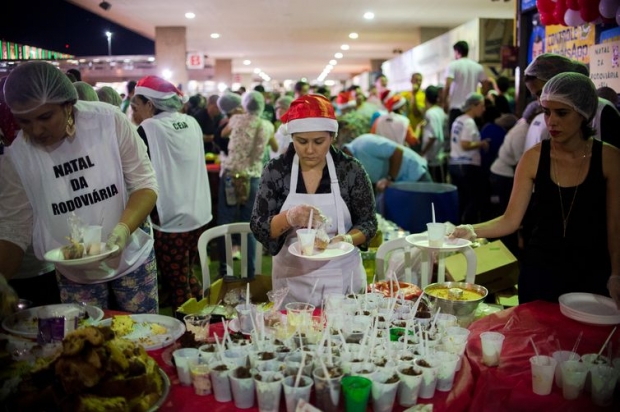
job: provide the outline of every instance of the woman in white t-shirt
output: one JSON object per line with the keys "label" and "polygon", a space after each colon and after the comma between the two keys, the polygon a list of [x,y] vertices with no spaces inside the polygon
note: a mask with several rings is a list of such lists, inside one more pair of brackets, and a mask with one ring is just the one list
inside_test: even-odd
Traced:
{"label": "woman in white t-shirt", "polygon": [[452,183],[457,186],[459,198],[461,221],[474,222],[481,222],[480,214],[484,200],[484,189],[487,185],[482,171],[480,150],[488,150],[488,141],[481,139],[475,120],[483,115],[485,107],[483,94],[471,93],[462,107],[463,114],[454,121],[451,131],[451,145],[449,167],[449,171]]}

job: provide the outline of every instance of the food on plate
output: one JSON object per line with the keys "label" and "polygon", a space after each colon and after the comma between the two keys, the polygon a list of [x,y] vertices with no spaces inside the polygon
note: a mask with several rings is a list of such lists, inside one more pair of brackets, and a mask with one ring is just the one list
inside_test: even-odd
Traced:
{"label": "food on plate", "polygon": [[167,333],[167,328],[159,324],[153,323],[151,325],[150,323],[151,332],[156,335],[162,335]]}
{"label": "food on plate", "polygon": [[63,341],[62,349],[55,358],[43,365],[36,365],[31,374],[24,378],[11,402],[14,410],[51,410],[88,412],[101,411],[147,411],[158,401],[163,392],[164,382],[156,363],[141,346],[122,338],[116,337],[111,328],[90,326],[69,333]]}
{"label": "food on plate", "polygon": [[117,315],[112,318],[111,328],[117,336],[120,337],[127,335],[132,332],[135,321],[128,315]]}
{"label": "food on plate", "polygon": [[79,259],[83,257],[84,253],[84,246],[80,243],[69,237],[70,244],[62,247],[61,250],[64,260]]}
{"label": "food on plate", "polygon": [[315,236],[314,245],[315,249],[316,249],[319,251],[324,251],[327,247],[329,244],[329,239],[325,240],[318,237],[318,233],[317,231],[317,236]]}
{"label": "food on plate", "polygon": [[464,288],[456,287],[432,287],[434,288],[429,288],[425,291],[428,295],[447,300],[456,301],[473,301],[481,299],[485,297],[477,291]]}
{"label": "food on plate", "polygon": [[404,299],[408,300],[412,300],[418,297],[423,291],[417,286],[413,284],[405,282],[400,282],[393,280],[385,280],[383,281],[379,281],[373,284],[368,284],[368,292],[377,292],[382,294],[386,297],[395,297],[399,291],[404,295]]}

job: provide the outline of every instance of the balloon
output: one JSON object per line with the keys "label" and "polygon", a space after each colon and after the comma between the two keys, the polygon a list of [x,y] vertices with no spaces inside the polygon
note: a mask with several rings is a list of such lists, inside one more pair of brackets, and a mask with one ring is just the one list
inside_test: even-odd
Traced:
{"label": "balloon", "polygon": [[599,12],[603,18],[615,18],[615,13],[617,9],[620,5],[620,0],[601,0],[599,6]]}
{"label": "balloon", "polygon": [[554,11],[555,5],[553,1],[549,0],[537,0],[536,3],[538,9],[541,14],[546,13],[550,13]]}
{"label": "balloon", "polygon": [[568,26],[565,20],[565,14],[567,10],[566,1],[567,0],[557,0],[555,9],[553,13],[553,15],[557,24],[560,24],[564,26]]}
{"label": "balloon", "polygon": [[558,24],[558,23],[553,14],[554,13],[540,13],[540,21],[543,26],[548,26]]}
{"label": "balloon", "polygon": [[579,26],[584,24],[585,22],[582,18],[579,11],[570,9],[568,9],[565,14],[564,19],[568,27],[569,26],[574,27]]}
{"label": "balloon", "polygon": [[579,2],[578,0],[567,0],[566,2],[568,9],[573,10],[578,10],[580,9]]}
{"label": "balloon", "polygon": [[599,4],[600,0],[579,0],[580,7],[580,15],[584,21],[588,22],[592,22],[597,19],[600,15],[599,10]]}

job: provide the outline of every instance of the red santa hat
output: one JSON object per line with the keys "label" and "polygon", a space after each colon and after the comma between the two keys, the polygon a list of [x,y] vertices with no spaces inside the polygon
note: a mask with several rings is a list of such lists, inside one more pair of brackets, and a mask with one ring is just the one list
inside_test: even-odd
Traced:
{"label": "red santa hat", "polygon": [[142,95],[148,98],[160,99],[162,100],[171,98],[177,95],[183,102],[187,102],[182,92],[170,82],[157,76],[146,76],[138,81],[135,88],[135,95]]}
{"label": "red santa hat", "polygon": [[349,108],[353,108],[356,107],[356,103],[355,99],[350,92],[346,91],[343,91],[338,94],[336,102],[338,108],[341,110]]}
{"label": "red santa hat", "polygon": [[389,112],[391,112],[400,108],[406,104],[406,100],[403,96],[399,95],[394,95],[387,97],[384,101],[384,105]]}
{"label": "red santa hat", "polygon": [[325,131],[337,133],[338,129],[338,123],[335,115],[333,106],[330,101],[321,95],[313,94],[309,94],[300,97],[292,102],[290,108],[281,118],[282,123],[285,124],[286,128],[288,134],[317,131]]}

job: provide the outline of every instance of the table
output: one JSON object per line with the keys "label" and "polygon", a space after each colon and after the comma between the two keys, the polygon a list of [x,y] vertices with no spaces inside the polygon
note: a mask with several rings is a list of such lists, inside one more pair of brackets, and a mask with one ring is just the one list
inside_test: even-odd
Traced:
{"label": "table", "polygon": [[[532,337],[540,353],[546,356],[559,349],[555,339],[558,339],[563,350],[571,350],[580,331],[583,331],[583,337],[577,351],[580,355],[598,352],[613,327],[582,324],[566,317],[560,311],[559,304],[540,301],[535,301],[489,315],[471,324],[469,328],[471,330],[466,355],[471,365],[475,386],[470,411],[575,411],[620,410],[620,400],[616,397],[614,406],[607,408],[599,408],[592,403],[589,394],[582,394],[577,400],[567,401],[563,399],[561,390],[554,384],[552,392],[549,396],[540,396],[533,393],[531,387],[531,373],[529,358],[535,354],[528,338]],[[485,331],[496,331],[505,335],[499,367],[487,367],[481,363],[482,353],[479,335]],[[616,349],[620,343],[619,332],[612,340]]]}

